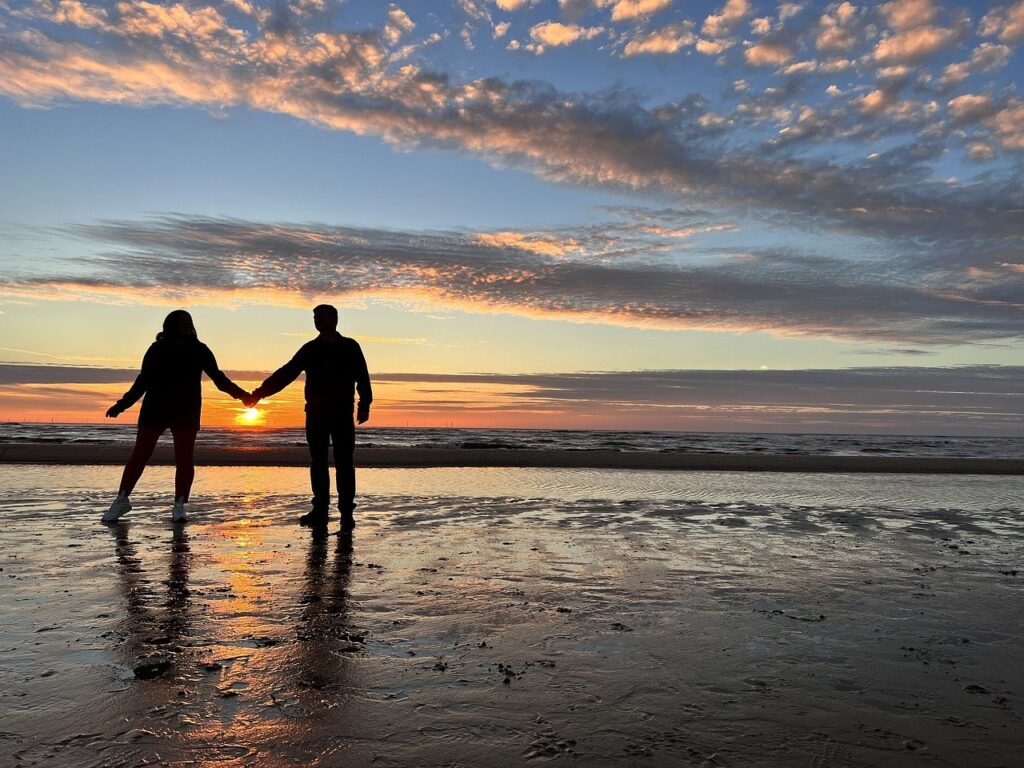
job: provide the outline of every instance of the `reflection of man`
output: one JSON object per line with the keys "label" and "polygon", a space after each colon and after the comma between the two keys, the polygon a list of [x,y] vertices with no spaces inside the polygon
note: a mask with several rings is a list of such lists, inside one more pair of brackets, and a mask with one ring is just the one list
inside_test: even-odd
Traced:
{"label": "reflection of man", "polygon": [[354,340],[343,336],[337,331],[338,313],[332,305],[319,305],[313,310],[314,324],[319,333],[316,338],[301,347],[292,359],[266,379],[244,403],[249,406],[280,391],[305,371],[306,435],[311,459],[310,474],[313,497],[313,509],[299,519],[301,524],[317,527],[326,527],[330,502],[330,481],[328,461],[328,443],[333,444],[337,481],[338,503],[343,531],[350,531],[354,526],[355,473],[353,459],[355,435],[352,413],[355,388],[359,396],[356,420],[360,425],[368,420],[372,394],[367,366],[359,344]]}
{"label": "reflection of man", "polygon": [[338,654],[361,650],[363,636],[353,633],[349,618],[348,601],[353,553],[353,540],[351,535],[344,533],[338,535],[334,564],[330,573],[325,573],[328,559],[327,536],[317,534],[315,529],[310,544],[299,603],[303,606],[297,631],[298,643],[295,647],[295,670],[300,677],[299,684],[301,688],[317,691],[328,688],[351,689],[354,681],[350,679],[356,670],[350,665],[340,660]]}

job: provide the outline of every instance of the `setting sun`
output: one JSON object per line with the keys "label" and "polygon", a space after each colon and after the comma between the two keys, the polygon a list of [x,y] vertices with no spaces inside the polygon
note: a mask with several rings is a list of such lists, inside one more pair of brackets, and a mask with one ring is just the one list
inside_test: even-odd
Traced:
{"label": "setting sun", "polygon": [[236,423],[243,425],[260,425],[264,423],[265,415],[263,411],[257,408],[247,408],[238,413],[236,417]]}

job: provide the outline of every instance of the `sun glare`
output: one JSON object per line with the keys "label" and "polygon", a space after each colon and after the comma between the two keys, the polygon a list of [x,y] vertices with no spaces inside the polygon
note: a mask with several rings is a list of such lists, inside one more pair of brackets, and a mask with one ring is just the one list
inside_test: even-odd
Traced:
{"label": "sun glare", "polygon": [[264,412],[257,408],[247,408],[238,413],[236,417],[236,423],[243,425],[261,425],[264,421]]}

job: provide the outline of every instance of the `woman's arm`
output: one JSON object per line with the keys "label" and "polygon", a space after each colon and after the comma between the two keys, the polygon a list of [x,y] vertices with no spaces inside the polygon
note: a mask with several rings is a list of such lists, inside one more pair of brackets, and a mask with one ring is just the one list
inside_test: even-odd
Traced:
{"label": "woman's arm", "polygon": [[108,418],[115,418],[136,403],[148,389],[148,376],[152,371],[155,353],[152,345],[144,355],[140,372],[129,390],[105,413]]}
{"label": "woman's arm", "polygon": [[203,369],[219,390],[239,400],[248,397],[249,393],[230,380],[228,376],[221,371],[211,350],[204,345],[203,348]]}

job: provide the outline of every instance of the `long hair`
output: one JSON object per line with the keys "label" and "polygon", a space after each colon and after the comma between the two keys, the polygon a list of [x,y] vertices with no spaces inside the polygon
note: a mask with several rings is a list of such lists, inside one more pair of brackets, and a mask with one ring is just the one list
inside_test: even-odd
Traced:
{"label": "long hair", "polygon": [[166,316],[163,322],[163,330],[156,335],[156,341],[170,342],[174,342],[178,340],[180,335],[180,321],[182,317],[187,317],[194,327],[191,316],[188,312],[182,309],[178,309],[171,312]]}

